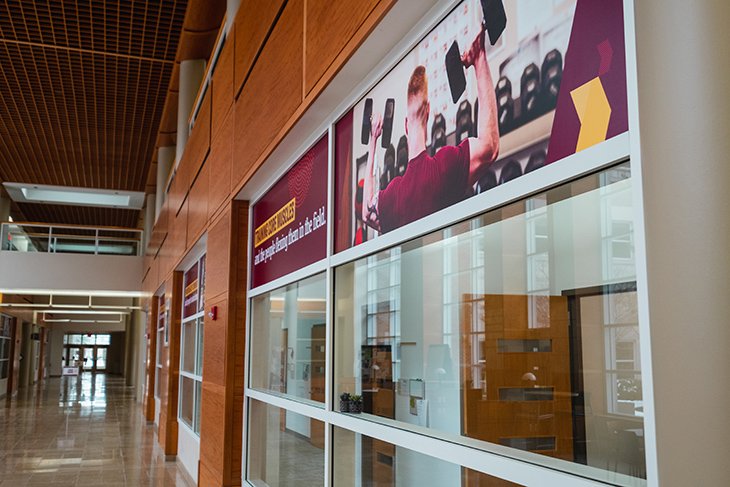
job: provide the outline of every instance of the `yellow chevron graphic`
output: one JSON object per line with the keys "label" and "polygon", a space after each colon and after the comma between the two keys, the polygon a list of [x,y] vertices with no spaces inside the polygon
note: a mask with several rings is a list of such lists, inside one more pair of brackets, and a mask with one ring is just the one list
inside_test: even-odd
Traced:
{"label": "yellow chevron graphic", "polygon": [[581,124],[580,130],[576,147],[576,152],[580,151],[601,142],[605,140],[611,113],[611,108],[599,77],[596,77],[570,92],[575,107]]}

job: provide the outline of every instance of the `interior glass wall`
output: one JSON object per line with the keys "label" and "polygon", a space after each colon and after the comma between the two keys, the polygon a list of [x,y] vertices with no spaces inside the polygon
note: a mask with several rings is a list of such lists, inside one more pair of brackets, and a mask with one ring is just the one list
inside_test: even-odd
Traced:
{"label": "interior glass wall", "polygon": [[204,302],[205,256],[204,256],[185,272],[183,280],[183,305],[181,327],[179,404],[179,419],[198,436],[200,433],[200,410],[202,390],[202,368],[204,317]]}
{"label": "interior glass wall", "polygon": [[465,485],[485,487],[512,487],[520,485],[491,476],[430,456],[377,439],[342,428],[333,427],[333,483],[335,487],[379,486],[409,487],[414,486],[452,486]]}
{"label": "interior glass wall", "polygon": [[[362,396],[364,419],[392,424],[430,435],[475,445],[493,449],[495,444],[640,478],[645,477],[644,428],[633,234],[633,207],[629,164],[622,164],[336,268],[334,276],[335,397],[345,392]],[[464,485],[478,485],[483,475],[475,472],[464,476]]]}
{"label": "interior glass wall", "polygon": [[325,398],[325,360],[327,351],[325,335],[326,309],[326,281],[323,273],[252,298],[251,359],[251,387],[258,389],[323,405]]}
{"label": "interior glass wall", "polygon": [[295,423],[310,423],[314,426],[313,430],[324,430],[324,423],[253,399],[249,401],[248,445],[248,481],[257,487],[318,486],[324,485],[324,437],[308,437],[299,433],[289,426]]}

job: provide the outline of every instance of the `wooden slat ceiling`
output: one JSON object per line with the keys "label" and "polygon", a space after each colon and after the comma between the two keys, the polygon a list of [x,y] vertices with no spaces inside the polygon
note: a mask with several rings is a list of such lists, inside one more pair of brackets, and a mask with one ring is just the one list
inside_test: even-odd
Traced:
{"label": "wooden slat ceiling", "polygon": [[[169,85],[186,10],[187,1],[16,0],[0,0],[0,181],[143,191],[153,156],[161,114]],[[14,206],[26,220],[97,225],[136,226],[139,211],[28,204]]]}

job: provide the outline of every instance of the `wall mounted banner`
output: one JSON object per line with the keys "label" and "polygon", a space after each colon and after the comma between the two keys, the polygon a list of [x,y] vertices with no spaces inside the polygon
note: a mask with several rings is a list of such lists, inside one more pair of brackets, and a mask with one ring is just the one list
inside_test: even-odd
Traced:
{"label": "wall mounted banner", "polygon": [[327,203],[328,146],[327,137],[323,137],[253,206],[253,229],[251,253],[251,287],[254,288],[320,260],[326,257],[327,232],[326,227]]}
{"label": "wall mounted banner", "polygon": [[417,220],[615,136],[628,130],[623,15],[623,0],[464,0],[449,14],[336,124],[335,150],[335,251],[340,251]]}
{"label": "wall mounted banner", "polygon": [[197,313],[199,309],[199,274],[198,270],[199,264],[197,261],[193,266],[184,273],[183,280],[183,286],[184,290],[183,297],[183,309],[182,318],[184,319]]}

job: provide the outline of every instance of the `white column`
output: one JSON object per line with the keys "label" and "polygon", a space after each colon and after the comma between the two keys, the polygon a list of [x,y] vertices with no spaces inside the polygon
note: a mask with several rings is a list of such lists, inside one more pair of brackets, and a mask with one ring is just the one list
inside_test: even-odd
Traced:
{"label": "white column", "polygon": [[156,202],[156,194],[146,194],[146,201],[144,209],[142,247],[142,255],[146,255],[146,250],[149,244],[155,220]]}
{"label": "white column", "polygon": [[240,5],[240,0],[227,0],[226,25],[226,31],[230,32],[230,29],[234,21],[237,12]]}
{"label": "white column", "polygon": [[730,259],[730,99],[727,88],[730,77],[730,58],[724,50],[730,43],[730,2],[719,0],[692,2],[684,0],[637,0],[633,2],[636,26],[638,95],[638,133],[633,125],[632,142],[640,138],[640,152],[631,150],[635,159],[640,158],[644,213],[648,303],[656,442],[648,435],[646,447],[650,470],[650,485],[673,486],[704,485],[728,485],[730,463],[727,458],[730,429]]}
{"label": "white column", "polygon": [[177,147],[175,163],[177,163],[182,156],[189,134],[189,129],[188,120],[205,72],[205,60],[197,59],[192,60],[185,60],[180,63],[180,71],[178,101],[177,124],[177,137],[176,141]]}
{"label": "white column", "polygon": [[175,159],[175,153],[176,149],[172,146],[162,147],[158,148],[157,169],[156,185],[155,208],[155,216],[154,220],[156,221],[159,216],[165,197],[165,187],[169,173]]}

